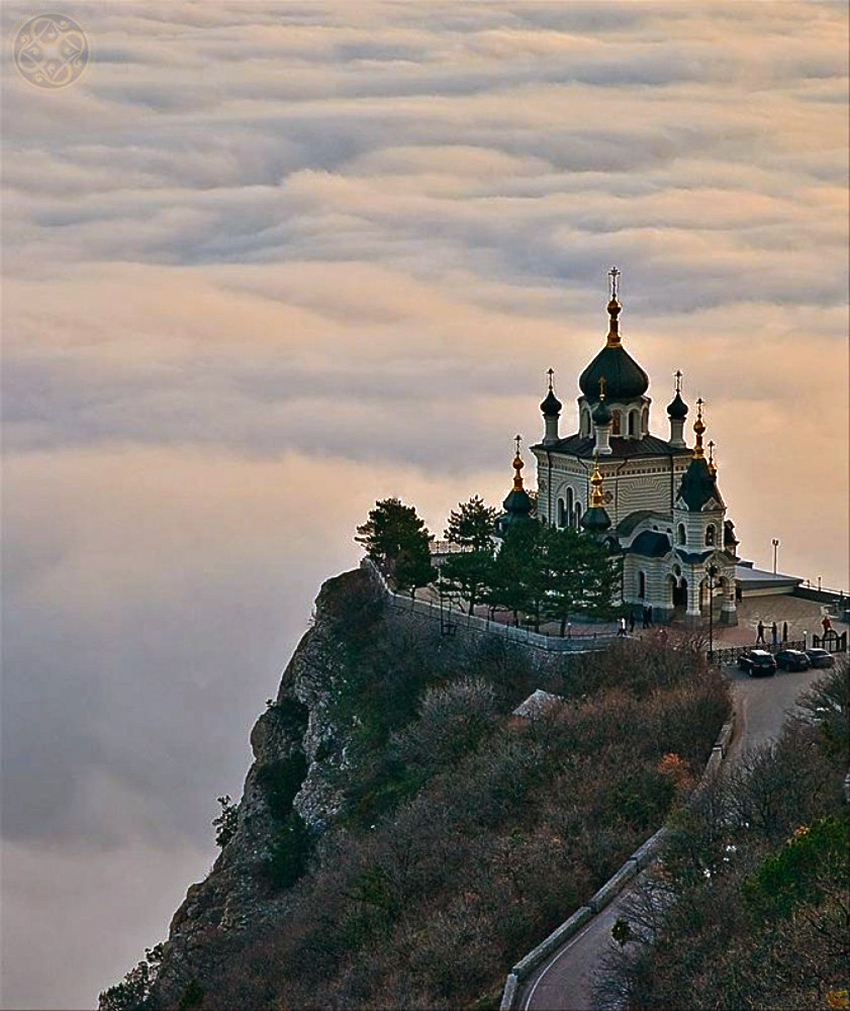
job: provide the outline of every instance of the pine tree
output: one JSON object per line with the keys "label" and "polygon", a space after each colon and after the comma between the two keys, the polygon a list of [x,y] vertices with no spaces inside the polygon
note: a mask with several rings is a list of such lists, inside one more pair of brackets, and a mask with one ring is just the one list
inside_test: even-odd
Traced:
{"label": "pine tree", "polygon": [[476,550],[487,551],[491,550],[491,539],[495,526],[497,512],[495,508],[487,506],[479,496],[474,496],[464,503],[459,503],[458,510],[452,510],[449,517],[449,523],[443,535],[449,542]]}

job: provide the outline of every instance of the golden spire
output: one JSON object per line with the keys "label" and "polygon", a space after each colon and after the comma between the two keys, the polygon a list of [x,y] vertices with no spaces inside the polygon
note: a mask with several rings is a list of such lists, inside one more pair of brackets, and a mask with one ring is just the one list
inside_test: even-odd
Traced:
{"label": "golden spire", "polygon": [[515,436],[516,452],[513,462],[513,467],[515,472],[513,482],[513,491],[523,491],[523,480],[521,472],[524,466],[524,463],[520,455],[521,435]]}
{"label": "golden spire", "polygon": [[693,456],[698,459],[704,457],[703,441],[703,437],[706,427],[702,419],[702,409],[704,402],[702,398],[697,399],[698,414],[693,426],[696,436],[696,440],[693,452]]}
{"label": "golden spire", "polygon": [[590,479],[592,487],[591,500],[591,505],[594,509],[604,506],[604,495],[602,489],[603,479],[598,467],[598,453],[594,462],[594,471]]}
{"label": "golden spire", "polygon": [[619,347],[621,343],[618,318],[622,308],[617,298],[618,288],[618,279],[620,272],[614,265],[608,273],[611,278],[611,297],[607,307],[609,315],[609,329],[606,340],[606,347]]}

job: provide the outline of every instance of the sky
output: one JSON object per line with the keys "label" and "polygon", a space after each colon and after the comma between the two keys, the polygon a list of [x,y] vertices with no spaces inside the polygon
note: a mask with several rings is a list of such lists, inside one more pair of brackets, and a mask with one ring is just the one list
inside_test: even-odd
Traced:
{"label": "sky", "polygon": [[190,883],[203,877],[217,854],[211,822],[221,793],[238,797],[250,759],[248,733],[307,623],[320,582],[358,562],[354,531],[376,499],[398,494],[439,534],[452,507],[476,493],[497,504],[509,490],[514,434],[538,441],[547,368],[554,367],[564,435],[576,429],[577,376],[605,341],[608,268],[620,267],[623,343],[651,376],[651,430],[664,437],[676,368],[691,406],[701,395],[740,554],[767,568],[778,537],[780,570],[847,590],[848,25],[846,3],[426,2],[170,2],[47,5],[76,19],[91,47],[86,71],[62,90],[36,88],[15,69],[14,36],[40,6],[3,3],[3,384],[2,1005],[7,1008],[88,1008],[160,939]]}

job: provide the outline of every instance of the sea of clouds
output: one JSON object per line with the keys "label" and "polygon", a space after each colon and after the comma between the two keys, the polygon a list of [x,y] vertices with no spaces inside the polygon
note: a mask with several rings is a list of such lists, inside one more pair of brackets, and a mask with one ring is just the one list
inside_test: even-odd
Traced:
{"label": "sea of clouds", "polygon": [[781,538],[780,568],[833,586],[847,581],[847,9],[844,3],[76,3],[65,10],[83,26],[93,55],[80,80],[52,93],[22,80],[11,58],[14,36],[34,5],[3,4],[4,501],[3,506],[3,1004],[15,1008],[87,1007],[166,932],[170,913],[215,857],[211,825],[219,793],[238,795],[248,762],[247,733],[307,621],[320,581],[358,561],[352,533],[376,498],[395,493],[414,504],[438,534],[452,505],[476,492],[497,503],[509,489],[513,435],[537,441],[546,368],[555,367],[565,432],[575,428],[576,377],[604,340],[607,269],[621,268],[625,344],[652,377],[653,431],[664,436],[674,370],[684,370],[686,400],[705,397],[708,435],[717,442],[721,484],[746,557],[769,566],[771,537]]}

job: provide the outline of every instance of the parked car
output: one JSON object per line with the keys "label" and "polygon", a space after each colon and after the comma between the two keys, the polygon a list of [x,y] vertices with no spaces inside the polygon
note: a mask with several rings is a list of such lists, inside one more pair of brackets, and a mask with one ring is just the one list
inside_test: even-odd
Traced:
{"label": "parked car", "polygon": [[805,652],[809,660],[810,666],[814,668],[825,668],[834,666],[835,662],[834,656],[827,651],[821,648],[808,648]]}
{"label": "parked car", "polygon": [[775,658],[777,667],[783,669],[791,671],[801,671],[810,668],[810,660],[806,653],[800,650],[792,649],[785,649],[776,653]]}
{"label": "parked car", "polygon": [[751,677],[775,675],[776,669],[776,662],[771,654],[764,650],[753,649],[739,655],[737,662],[740,668],[747,671]]}

